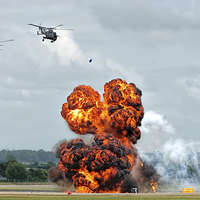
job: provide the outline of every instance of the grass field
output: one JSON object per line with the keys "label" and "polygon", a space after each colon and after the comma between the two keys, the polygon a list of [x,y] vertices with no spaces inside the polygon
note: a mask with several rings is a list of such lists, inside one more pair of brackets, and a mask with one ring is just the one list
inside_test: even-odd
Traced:
{"label": "grass field", "polygon": [[200,199],[200,196],[198,195],[154,195],[144,195],[146,196],[140,195],[142,196],[138,195],[115,195],[109,196],[111,195],[101,195],[97,196],[91,195],[74,195],[70,196],[68,195],[64,196],[60,196],[40,195],[12,195],[8,194],[10,195],[0,195],[0,199],[3,200],[24,200],[28,199],[33,200],[123,200],[130,200],[134,199],[145,200],[172,200],[188,200],[190,199],[195,200]]}
{"label": "grass field", "polygon": [[[47,188],[41,188],[43,187],[39,188],[25,187],[27,188],[20,188],[21,191],[25,190],[23,191],[25,191],[29,190],[27,191],[32,191],[36,190],[39,191],[37,190],[41,191],[45,190],[46,191],[50,191],[53,189]],[[10,190],[15,191],[19,191],[19,188],[15,187],[17,188],[13,187],[14,188],[6,187],[8,188],[4,187],[0,187],[0,192],[2,190],[7,191],[5,190],[10,191]]]}
{"label": "grass field", "polygon": [[[55,185],[50,184],[34,185],[29,184],[25,185],[12,184],[0,184],[0,200],[135,200],[162,200],[195,200],[200,199],[200,190],[199,186],[195,189],[196,195],[195,193],[191,194],[186,194],[180,193],[180,188],[173,187],[163,188],[156,194],[150,194],[146,193],[142,194],[115,194],[99,194],[101,195],[95,194],[76,194],[74,187],[58,187]],[[68,194],[63,192],[68,190],[74,193],[72,195],[66,195]]]}

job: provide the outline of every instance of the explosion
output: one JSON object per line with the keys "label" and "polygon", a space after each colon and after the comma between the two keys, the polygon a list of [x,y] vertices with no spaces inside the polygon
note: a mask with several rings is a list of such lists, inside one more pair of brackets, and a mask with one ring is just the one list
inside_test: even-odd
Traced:
{"label": "explosion", "polygon": [[[80,135],[90,134],[94,135],[94,142],[90,145],[86,145],[82,139],[75,139],[69,142],[63,142],[57,149],[57,154],[60,159],[57,168],[50,168],[49,173],[50,181],[55,182],[62,180],[72,182],[77,190],[76,192],[93,193],[111,193],[130,192],[132,187],[137,187],[143,193],[143,186],[153,188],[154,192],[156,191],[157,181],[153,175],[157,172],[154,171],[147,175],[144,172],[144,166],[141,161],[134,146],[140,138],[141,134],[139,127],[144,114],[143,107],[141,101],[142,92],[132,83],[128,84],[124,81],[120,79],[114,79],[104,85],[103,101],[101,101],[101,97],[99,93],[89,86],[81,85],[77,86],[67,98],[67,102],[63,104],[61,113],[62,117],[66,120],[71,130]],[[136,163],[139,159],[141,164],[138,167]],[[148,193],[152,189],[148,189]]]}

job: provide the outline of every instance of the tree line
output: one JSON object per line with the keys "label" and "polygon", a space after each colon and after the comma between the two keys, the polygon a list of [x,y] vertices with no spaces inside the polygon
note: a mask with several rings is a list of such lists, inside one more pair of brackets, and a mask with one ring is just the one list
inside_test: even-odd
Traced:
{"label": "tree line", "polygon": [[5,159],[5,161],[1,161],[0,164],[0,181],[3,182],[47,182],[48,180],[48,170],[51,166],[55,166],[56,164],[52,162],[42,163],[37,162],[31,163],[22,163],[18,161],[17,161],[16,157],[12,155],[13,156],[7,156]]}
{"label": "tree line", "polygon": [[12,155],[16,157],[19,162],[36,162],[43,163],[52,162],[56,163],[58,162],[58,158],[56,158],[54,153],[50,151],[45,151],[42,149],[35,151],[37,150],[11,150],[13,151],[3,149],[3,150],[0,151],[0,161],[5,161],[5,159],[8,155]]}

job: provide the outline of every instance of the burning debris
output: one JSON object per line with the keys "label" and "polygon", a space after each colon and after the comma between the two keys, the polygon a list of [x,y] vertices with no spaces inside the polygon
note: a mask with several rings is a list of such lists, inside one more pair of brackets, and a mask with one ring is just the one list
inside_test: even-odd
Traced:
{"label": "burning debris", "polygon": [[[144,114],[143,107],[141,101],[142,92],[132,83],[128,84],[124,81],[120,79],[114,79],[104,85],[103,101],[102,102],[100,94],[89,86],[81,85],[77,86],[67,98],[67,102],[63,104],[61,113],[62,117],[66,120],[71,130],[80,135],[91,134],[95,135],[94,142],[90,145],[86,145],[82,139],[75,139],[69,142],[65,141],[58,147],[56,153],[60,159],[57,168],[51,168],[49,171],[49,179],[53,182],[57,182],[61,180],[73,183],[78,192],[89,193],[110,193],[131,192],[131,188],[137,187],[140,192],[150,192],[152,190],[155,192],[158,179],[155,169],[150,166],[143,164],[137,153],[137,151],[134,146],[140,138],[141,133],[138,127],[141,126],[141,121]],[[148,187],[148,191],[143,189]],[[140,160],[139,164],[138,166],[138,160]],[[148,168],[150,169],[147,174]]]}

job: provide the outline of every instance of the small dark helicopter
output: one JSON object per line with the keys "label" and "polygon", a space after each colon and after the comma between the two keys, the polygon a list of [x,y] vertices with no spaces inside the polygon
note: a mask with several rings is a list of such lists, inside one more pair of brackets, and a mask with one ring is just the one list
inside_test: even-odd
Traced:
{"label": "small dark helicopter", "polygon": [[40,28],[39,29],[37,32],[37,35],[44,35],[42,41],[44,41],[44,39],[48,39],[51,40],[52,43],[56,41],[58,36],[56,32],[52,31],[55,30],[74,30],[72,29],[56,29],[59,27],[64,25],[62,24],[49,28],[33,24],[29,23],[31,24],[27,24],[33,26]]}
{"label": "small dark helicopter", "polygon": [[[9,39],[11,40],[0,41],[0,43],[9,42],[10,41],[14,41],[14,39]],[[0,46],[4,46],[2,45],[0,44]],[[0,50],[2,50],[1,48]]]}

